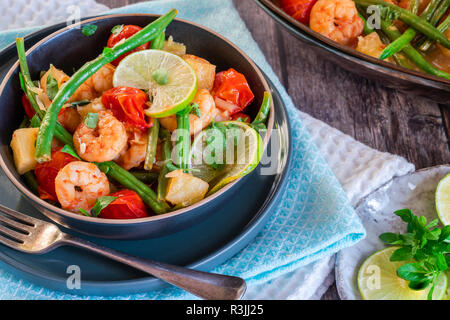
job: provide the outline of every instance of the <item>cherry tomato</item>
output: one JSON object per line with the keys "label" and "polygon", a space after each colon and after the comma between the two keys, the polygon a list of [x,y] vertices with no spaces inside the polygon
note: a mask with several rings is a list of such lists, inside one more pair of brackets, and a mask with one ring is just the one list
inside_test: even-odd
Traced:
{"label": "cherry tomato", "polygon": [[24,109],[27,116],[31,119],[35,114],[36,113],[31,105],[30,101],[28,99],[25,93],[22,96],[22,104]]}
{"label": "cherry tomato", "polygon": [[219,72],[216,76],[213,90],[216,97],[217,97],[235,105],[238,107],[234,113],[242,111],[252,102],[254,98],[254,94],[252,92],[244,75],[231,68],[227,71]]}
{"label": "cherry tomato", "polygon": [[231,118],[231,120],[236,121],[240,119],[240,120],[244,122],[249,123],[251,122],[249,116],[245,114],[240,112],[241,113],[238,113],[234,114]]}
{"label": "cherry tomato", "polygon": [[[111,34],[109,38],[107,43],[107,47],[112,48],[117,44],[124,39],[128,39],[129,38],[138,32],[142,30],[142,28],[138,26],[134,25],[124,25],[120,31],[116,33]],[[137,51],[149,49],[151,44],[152,43],[148,42],[140,46],[129,52],[124,54],[112,62],[113,65],[116,66],[127,56],[132,53]]]}
{"label": "cherry tomato", "polygon": [[310,15],[311,10],[314,5],[318,0],[280,0],[281,7],[285,12],[298,21],[304,24],[309,25]]}
{"label": "cherry tomato", "polygon": [[149,216],[145,205],[142,200],[137,193],[131,190],[126,189],[113,193],[110,195],[118,198],[115,200],[102,210],[99,216],[100,218],[109,219],[132,219],[148,217]]}
{"label": "cherry tomato", "polygon": [[39,185],[38,189],[40,197],[45,200],[57,201],[57,197],[55,189],[55,181],[56,177],[60,170],[64,167],[69,163],[75,161],[79,161],[76,158],[64,152],[57,150],[52,153],[52,156],[50,161],[38,164],[34,171]]}
{"label": "cherry tomato", "polygon": [[148,100],[146,93],[138,89],[130,87],[115,87],[103,93],[102,98],[102,102],[105,107],[112,110],[114,116],[126,125],[139,129],[145,132],[152,125],[146,122],[145,117],[144,110],[147,106],[146,103]]}

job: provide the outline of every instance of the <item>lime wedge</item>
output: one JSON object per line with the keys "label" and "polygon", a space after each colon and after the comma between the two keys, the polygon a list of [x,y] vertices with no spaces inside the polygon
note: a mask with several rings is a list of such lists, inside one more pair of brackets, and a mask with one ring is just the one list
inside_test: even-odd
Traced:
{"label": "lime wedge", "polygon": [[[246,175],[255,169],[260,162],[263,152],[263,142],[261,137],[258,132],[249,125],[245,123],[237,121],[227,121],[215,123],[222,128],[221,133],[226,127],[225,134],[216,136],[214,133],[215,129],[205,129],[194,139],[190,154],[192,174],[210,184],[209,195],[217,191],[226,185]],[[214,134],[213,139],[216,144],[224,136],[223,142],[219,142],[219,147],[224,142],[226,145],[225,151],[219,155],[215,149],[208,142]]]}
{"label": "lime wedge", "polygon": [[125,86],[134,87],[139,89],[148,90],[153,97],[151,107],[145,111],[146,115],[156,118],[166,117],[172,115],[185,108],[194,99],[197,89],[197,78],[194,70],[190,65],[177,55],[161,50],[143,50],[131,54],[121,61],[114,74],[113,81],[114,87]]}
{"label": "lime wedge", "polygon": [[[364,300],[426,300],[430,288],[426,288],[422,290],[413,290],[408,287],[408,282],[402,279],[397,276],[397,269],[404,264],[409,263],[408,261],[393,262],[389,261],[392,254],[398,247],[389,247],[376,252],[367,258],[362,265],[359,271],[357,280],[360,293]],[[433,300],[441,300],[445,297],[447,289],[447,276],[443,273],[439,279],[433,293]]]}
{"label": "lime wedge", "polygon": [[450,225],[450,174],[448,174],[440,181],[437,187],[435,197],[436,207],[437,213],[443,225]]}

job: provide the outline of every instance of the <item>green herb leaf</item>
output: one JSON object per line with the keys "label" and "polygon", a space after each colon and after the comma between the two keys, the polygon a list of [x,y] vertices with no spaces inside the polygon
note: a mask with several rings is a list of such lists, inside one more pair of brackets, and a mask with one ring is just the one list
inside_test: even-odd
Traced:
{"label": "green herb leaf", "polygon": [[32,118],[30,122],[30,126],[33,128],[39,128],[41,124],[41,121],[37,115],[36,113]]}
{"label": "green herb leaf", "polygon": [[112,28],[111,33],[115,35],[119,34],[121,31],[122,33],[122,31],[124,27],[123,23],[122,25],[117,25]]}
{"label": "green herb leaf", "polygon": [[82,101],[78,101],[70,103],[70,107],[74,107],[75,108],[79,106],[83,106],[87,105],[91,103],[89,100],[80,100]]}
{"label": "green herb leaf", "polygon": [[83,35],[88,36],[88,37],[94,35],[98,28],[98,26],[89,24],[82,26],[82,31]]}
{"label": "green herb leaf", "polygon": [[105,56],[106,56],[112,52],[112,49],[108,47],[104,47],[102,54]]}
{"label": "green herb leaf", "polygon": [[400,239],[400,238],[399,234],[396,234],[388,232],[389,233],[384,233],[379,236],[380,240],[389,244],[399,244],[404,242]]}
{"label": "green herb leaf", "polygon": [[99,115],[96,113],[89,113],[85,116],[84,121],[85,125],[89,128],[91,129],[95,129],[97,126],[99,118]]}
{"label": "green herb leaf", "polygon": [[61,152],[67,153],[68,154],[80,160],[82,160],[78,155],[74,149],[70,146],[69,145],[65,145],[61,150]]}
{"label": "green herb leaf", "polygon": [[86,216],[91,217],[90,213],[84,209],[81,209],[80,207],[79,212]]}
{"label": "green herb leaf", "polygon": [[201,112],[198,104],[196,103],[191,103],[191,105],[190,103],[191,109],[190,113],[195,115],[200,118],[201,116]]}
{"label": "green herb leaf", "polygon": [[168,72],[167,69],[163,68],[161,68],[156,70],[155,70],[152,75],[152,77],[159,85],[163,85],[167,84],[167,76]]}
{"label": "green herb leaf", "polygon": [[396,215],[400,217],[403,221],[408,223],[412,221],[413,217],[413,214],[411,210],[409,209],[401,209],[403,210],[398,210],[394,212]]}
{"label": "green herb leaf", "polygon": [[53,77],[51,72],[50,72],[47,78],[47,85],[46,89],[48,97],[50,100],[54,100],[54,99],[57,94],[59,90],[58,84],[57,80]]}
{"label": "green herb leaf", "polygon": [[394,261],[392,262],[398,261],[402,261],[409,260],[413,258],[412,248],[410,247],[402,247],[393,252],[392,256],[390,257],[390,261]]}
{"label": "green herb leaf", "polygon": [[91,212],[92,216],[97,217],[100,215],[101,211],[107,207],[110,204],[117,199],[117,197],[111,196],[106,196],[98,198],[94,206],[91,210]]}

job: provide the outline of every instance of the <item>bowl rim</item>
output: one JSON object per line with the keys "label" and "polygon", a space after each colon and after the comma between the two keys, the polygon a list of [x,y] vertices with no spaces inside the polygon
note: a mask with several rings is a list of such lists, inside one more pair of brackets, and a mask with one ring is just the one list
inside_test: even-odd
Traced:
{"label": "bowl rim", "polygon": [[[78,220],[89,223],[105,225],[114,225],[118,226],[134,224],[142,224],[154,221],[165,220],[189,212],[210,202],[222,195],[236,185],[243,177],[240,178],[230,183],[212,195],[190,206],[172,212],[168,212],[164,214],[135,219],[101,219],[97,217],[88,217],[71,212],[50,204],[33,193],[10,171],[5,162],[3,157],[0,153],[0,165],[7,177],[33,204],[37,204],[52,212],[70,219]],[[132,13],[124,14],[112,14],[93,17],[62,28],[45,37],[26,51],[26,56],[51,39],[64,32],[79,26],[101,20],[120,17],[144,17],[157,18],[161,16],[160,14]],[[174,20],[195,26],[208,32],[224,41],[235,49],[245,59],[255,71],[263,86],[265,91],[271,92],[268,82],[262,72],[253,60],[236,45],[226,38],[210,28],[206,27],[194,22],[179,18],[175,18]],[[266,134],[263,141],[264,149],[265,150],[270,139],[274,124],[274,107],[272,99]],[[20,64],[17,60],[11,67],[0,84],[0,96],[1,96],[7,83]]]}
{"label": "bowl rim", "polygon": [[[414,82],[419,82],[423,83],[425,80],[428,84],[433,83],[435,88],[438,85],[446,85],[450,86],[450,80],[418,71],[409,69],[395,64],[366,55],[354,49],[335,42],[313,30],[304,24],[296,20],[283,11],[280,7],[271,0],[254,0],[257,4],[270,11],[281,19],[284,19],[284,22],[290,24],[295,30],[291,30],[299,33],[303,32],[314,39],[310,40],[318,40],[323,47],[328,51],[335,50],[333,53],[341,52],[354,58],[382,67],[388,71],[395,72],[395,77],[402,77],[406,74],[414,79]],[[438,89],[443,89],[442,87],[438,87]]]}

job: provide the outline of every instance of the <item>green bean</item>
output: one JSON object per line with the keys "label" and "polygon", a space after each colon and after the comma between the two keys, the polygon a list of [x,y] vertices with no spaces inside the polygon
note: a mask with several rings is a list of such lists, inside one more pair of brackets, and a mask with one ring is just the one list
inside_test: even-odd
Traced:
{"label": "green bean", "polygon": [[189,167],[190,140],[190,130],[189,117],[191,109],[191,106],[189,106],[181,111],[177,113],[176,118],[177,116],[177,139],[175,148],[176,152],[176,156],[175,163],[182,169],[186,172]]}
{"label": "green bean", "polygon": [[145,170],[152,170],[155,159],[158,140],[159,131],[160,127],[159,120],[157,119],[153,119],[154,122],[153,127],[149,129],[148,135],[148,139],[145,158],[144,167]]}
{"label": "green bean", "polygon": [[[450,15],[448,15],[444,21],[438,25],[437,30],[440,32],[444,33],[450,26]],[[418,45],[420,45],[419,49],[422,51],[427,51],[433,43],[434,41],[427,39],[429,40],[427,40],[421,44]]]}
{"label": "green bean", "polygon": [[131,174],[137,178],[137,179],[146,184],[150,184],[158,180],[158,173],[154,172],[144,171],[132,171]]}
{"label": "green bean", "polygon": [[418,0],[410,0],[410,2],[408,10],[414,14],[416,14],[417,15],[420,3],[420,1]]}
{"label": "green bean", "polygon": [[152,42],[151,45],[151,49],[155,49],[162,50],[163,46],[164,46],[165,36],[165,32],[161,32]]}
{"label": "green bean", "polygon": [[[410,27],[398,38],[386,47],[380,55],[379,59],[383,60],[387,58],[400,51],[415,38],[416,34],[416,30]],[[441,0],[432,0],[425,9],[419,17],[428,21],[434,11],[435,11]]]}
{"label": "green bean", "polygon": [[399,19],[401,20],[416,30],[422,33],[429,38],[437,41],[445,47],[450,49],[450,40],[449,40],[433,26],[423,19],[408,11],[395,5],[388,3],[382,0],[354,0],[354,2],[360,4],[364,6],[376,5],[380,5],[385,6],[398,13],[399,15]]}
{"label": "green bean", "polygon": [[358,9],[358,14],[360,17],[364,22],[363,34],[364,33],[366,35],[370,34],[375,31],[373,28],[368,25],[367,20],[361,13]]}
{"label": "green bean", "polygon": [[[420,53],[411,46],[413,45],[408,44],[402,50],[405,55],[416,65],[421,69],[427,73],[440,77],[447,79],[450,79],[450,74],[438,69],[426,61]],[[402,35],[393,25],[389,23],[384,20],[381,20],[381,27],[384,33],[393,41]]]}
{"label": "green bean", "polygon": [[[36,100],[36,93],[29,89],[37,88],[31,78],[27,62],[26,57],[24,42],[24,38],[17,38],[16,41],[17,50],[19,59],[19,63],[21,71],[21,78],[24,83],[23,89],[32,107],[36,113],[34,118],[40,124],[43,117],[44,117],[45,111],[41,110]],[[55,137],[63,143],[68,145],[73,146],[73,139],[71,134],[66,130],[58,123],[56,123],[55,133]]]}
{"label": "green bean", "polygon": [[122,43],[112,48],[105,49],[103,53],[97,58],[85,64],[74,74],[58,92],[44,117],[37,137],[36,148],[36,160],[39,162],[44,162],[51,159],[51,144],[55,130],[57,118],[60,110],[65,103],[75,92],[81,85],[104,65],[113,61],[124,54],[156,38],[159,34],[163,32],[168,25],[174,18],[178,11],[172,8],[168,13],[151,23],[140,31],[129,38]]}
{"label": "green bean", "polygon": [[165,163],[161,169],[158,179],[157,194],[157,199],[161,201],[164,200],[167,190],[168,180],[165,176],[171,171],[168,164],[171,164],[171,160],[172,156],[171,151],[171,135],[168,130],[162,128],[160,131],[160,137],[163,141],[162,142],[162,149],[163,159]]}
{"label": "green bean", "polygon": [[450,0],[445,0],[440,3],[440,4],[429,21],[431,25],[436,26],[440,20],[445,14],[450,5]]}
{"label": "green bean", "polygon": [[33,193],[38,194],[38,182],[33,171],[30,171],[22,175],[28,186],[29,186]]}
{"label": "green bean", "polygon": [[130,189],[135,191],[148,206],[157,214],[161,214],[166,213],[169,207],[164,201],[159,201],[155,192],[151,189],[144,183],[136,178],[133,174],[127,171],[114,162],[110,161],[111,162],[96,163],[100,170],[119,183],[126,188]]}
{"label": "green bean", "polygon": [[379,59],[383,60],[388,58],[394,54],[401,51],[401,50],[413,40],[416,35],[416,31],[412,28],[408,28],[403,34],[394,41],[389,44],[383,51],[379,57]]}
{"label": "green bean", "polygon": [[264,92],[263,101],[261,105],[260,109],[256,117],[252,123],[253,124],[265,123],[269,114],[272,103],[272,97],[270,93],[270,92],[265,91],[267,92]]}

